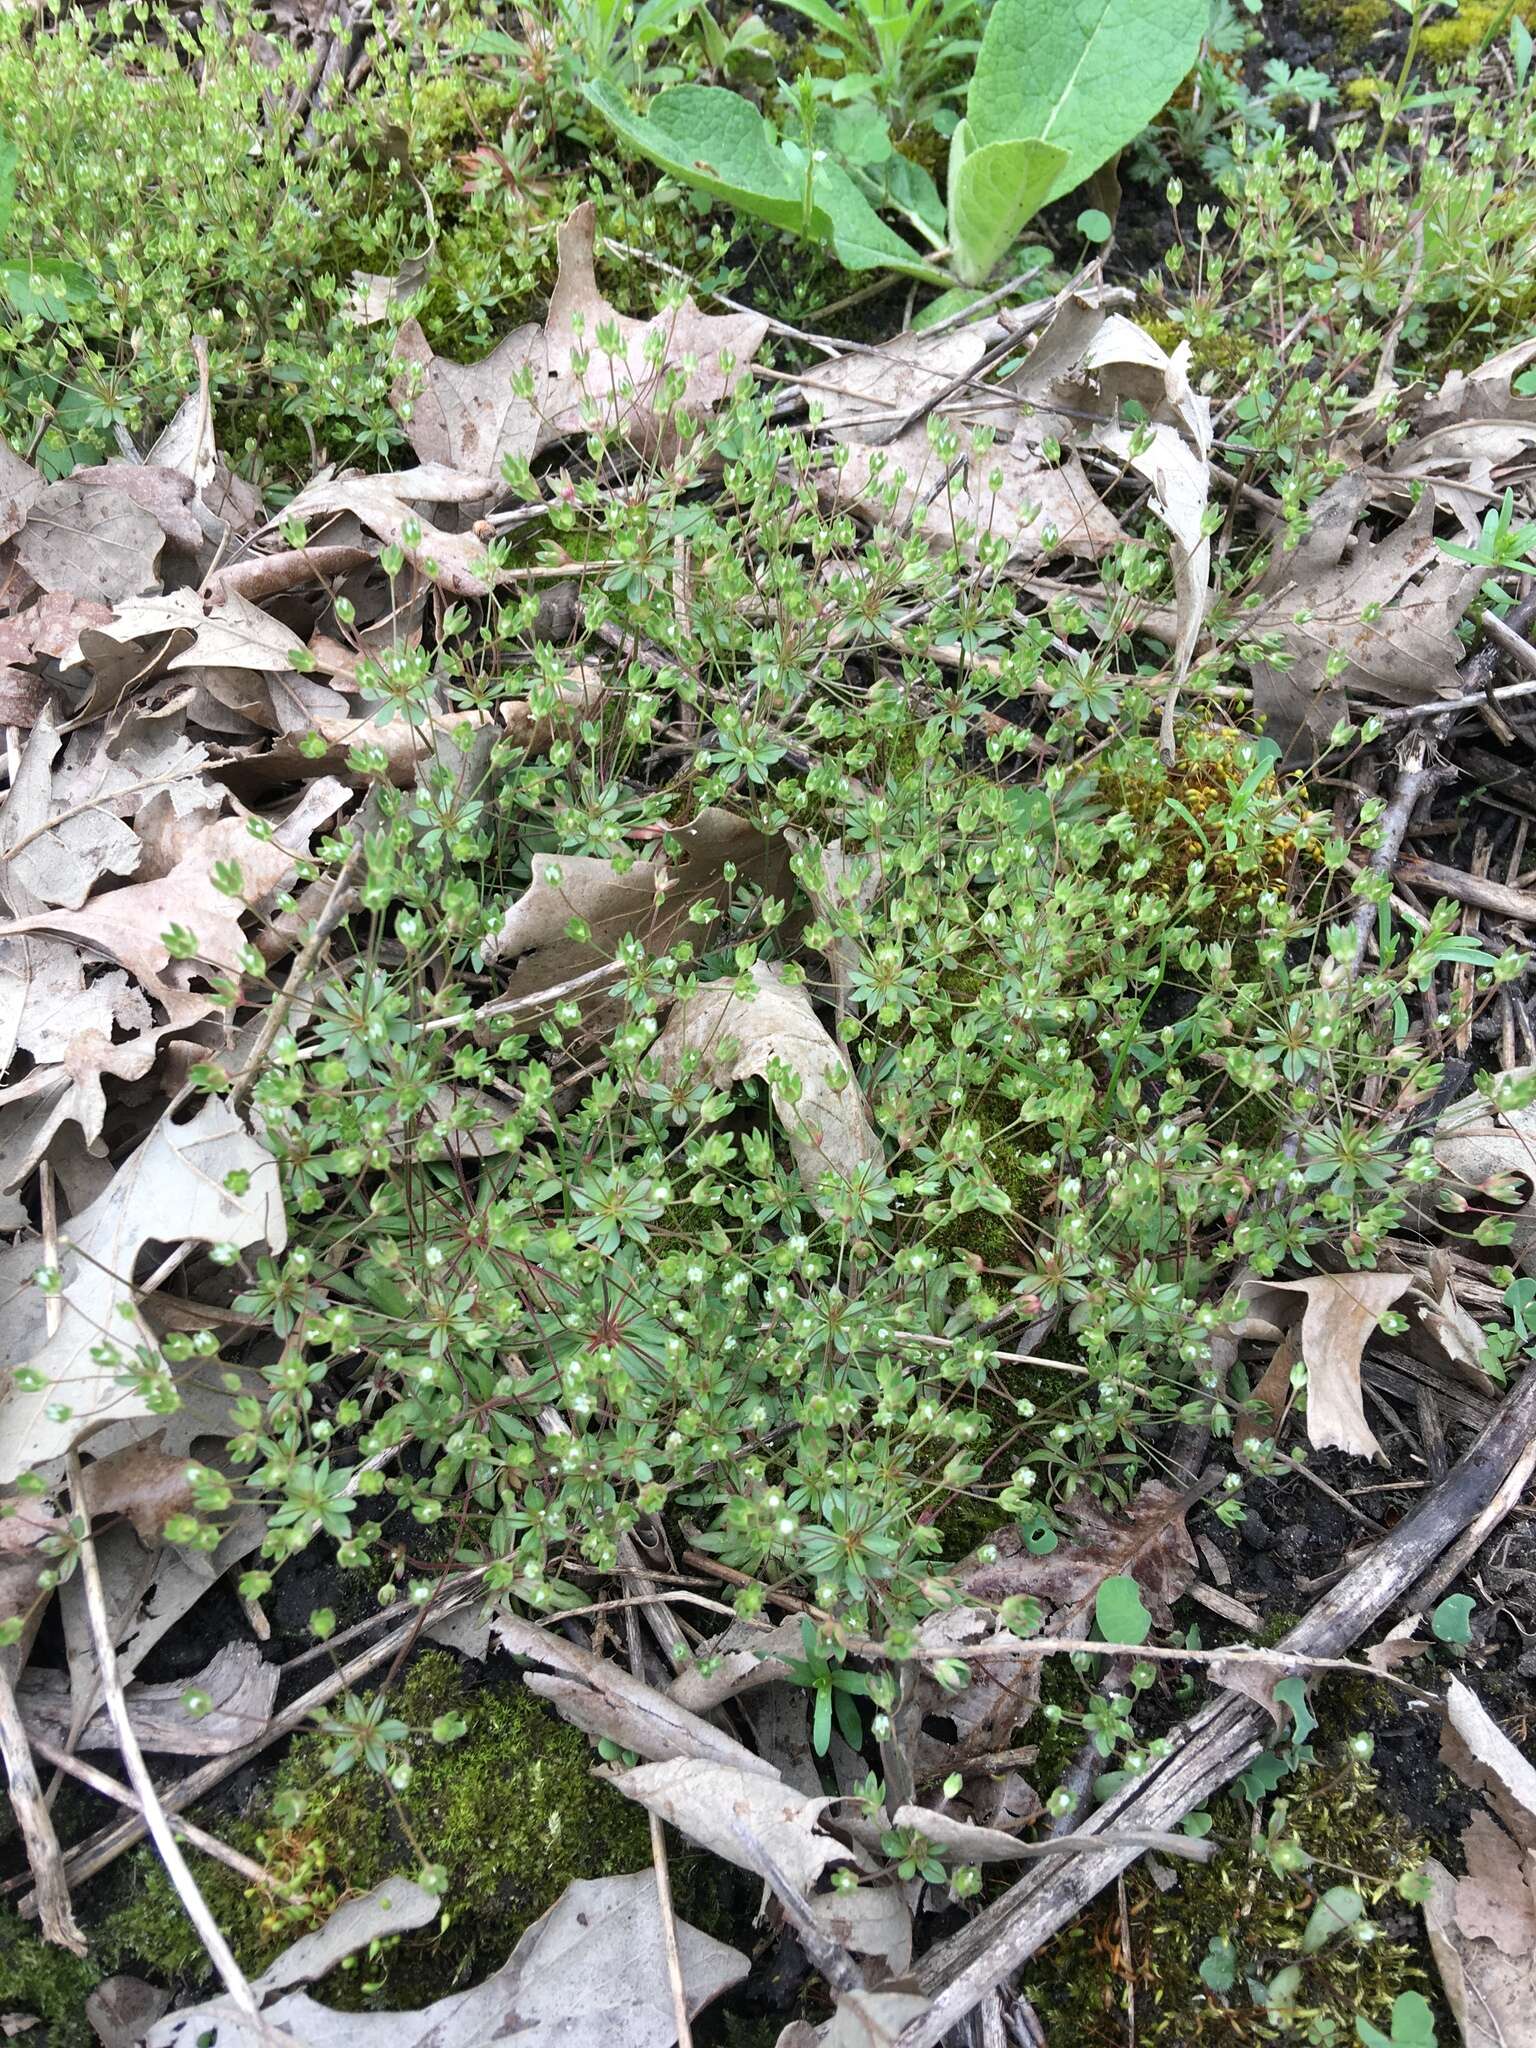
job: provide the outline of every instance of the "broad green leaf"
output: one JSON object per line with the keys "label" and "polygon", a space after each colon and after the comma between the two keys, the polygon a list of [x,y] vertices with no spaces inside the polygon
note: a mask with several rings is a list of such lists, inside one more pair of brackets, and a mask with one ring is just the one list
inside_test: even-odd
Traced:
{"label": "broad green leaf", "polygon": [[1138,1645],[1145,1641],[1151,1629],[1151,1617],[1143,1602],[1137,1582],[1127,1574],[1107,1577],[1100,1585],[1095,1599],[1095,1619],[1105,1642]]}
{"label": "broad green leaf", "polygon": [[1463,1645],[1471,1642],[1470,1617],[1475,1604],[1470,1595],[1456,1594],[1448,1596],[1437,1605],[1431,1616],[1432,1631],[1437,1640],[1449,1645]]}
{"label": "broad green leaf", "polygon": [[784,0],[785,5],[843,44],[858,49],[860,42],[859,32],[852,19],[841,15],[824,0]]}
{"label": "broad green leaf", "polygon": [[[850,271],[889,268],[920,279],[943,283],[948,281],[943,272],[927,261],[882,220],[841,165],[825,157],[814,166],[812,190],[818,237],[830,240],[840,262]],[[803,153],[788,141],[781,146],[785,157],[797,174],[803,171]]]}
{"label": "broad green leaf", "polygon": [[57,323],[67,320],[75,307],[91,302],[96,292],[89,273],[73,262],[51,259],[0,263],[0,295],[9,301],[18,314]]}
{"label": "broad green leaf", "polygon": [[898,153],[894,153],[882,167],[882,176],[889,203],[922,222],[935,233],[942,235],[945,230],[945,207],[932,176],[923,166]]}
{"label": "broad green leaf", "polygon": [[1298,1676],[1290,1676],[1276,1682],[1273,1689],[1276,1700],[1290,1709],[1293,1719],[1292,1740],[1298,1744],[1304,1743],[1318,1724],[1308,1704],[1305,1680]]}
{"label": "broad green leaf", "polygon": [[952,141],[949,215],[952,258],[956,273],[964,284],[981,285],[1013,244],[1020,230],[1042,205],[1066,161],[1066,151],[1050,143],[1035,140],[995,141],[976,147],[960,146],[969,124],[961,122]]}
{"label": "broad green leaf", "polygon": [[1198,1968],[1199,1977],[1214,1993],[1224,1994],[1232,1989],[1236,1976],[1236,1952],[1230,1937],[1218,1935],[1211,1938],[1207,1951]]}
{"label": "broad green leaf", "polygon": [[1356,2017],[1356,2034],[1363,2048],[1438,2048],[1432,2010],[1422,1994],[1410,1991],[1399,1994],[1392,2007],[1390,2037],[1365,2018]]}
{"label": "broad green leaf", "polygon": [[1359,1921],[1365,1910],[1365,1900],[1353,1886],[1341,1885],[1329,1888],[1318,1900],[1310,1916],[1302,1938],[1302,1953],[1312,1954],[1323,1948],[1327,1943]]}
{"label": "broad green leaf", "polygon": [[1072,190],[1134,138],[1164,106],[1193,66],[1210,18],[1209,0],[997,0],[986,27],[966,106],[976,146],[1031,137],[1052,143],[1068,153],[1046,196],[1052,199]]}
{"label": "broad green leaf", "polygon": [[927,280],[944,281],[943,275],[882,221],[841,166],[825,159],[815,166],[810,206],[805,205],[805,156],[796,146],[780,142],[770,124],[741,96],[724,88],[683,85],[658,93],[643,116],[635,113],[612,87],[596,81],[583,86],[584,97],[632,148],[676,178],[770,224],[832,245],[840,261],[850,270],[890,268]]}
{"label": "broad green leaf", "polygon": [[681,85],[656,95],[643,116],[635,113],[617,91],[602,81],[583,85],[584,97],[635,151],[682,181],[780,228],[802,232],[806,226],[804,197],[768,123],[742,96],[723,88]]}

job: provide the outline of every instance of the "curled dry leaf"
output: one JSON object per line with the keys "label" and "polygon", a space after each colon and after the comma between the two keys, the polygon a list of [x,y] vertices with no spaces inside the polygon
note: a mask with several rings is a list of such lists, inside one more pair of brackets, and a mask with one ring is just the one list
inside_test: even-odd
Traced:
{"label": "curled dry leaf", "polygon": [[[788,869],[783,850],[732,813],[712,808],[666,835],[678,844],[675,860],[658,849],[654,857],[632,861],[622,872],[613,861],[580,855],[538,860],[528,887],[509,908],[497,933],[485,945],[487,963],[514,962],[502,994],[522,1002],[615,959],[623,940],[634,938],[650,953],[664,952],[685,925],[698,944],[708,928],[694,913],[709,899],[723,912],[728,891],[748,883],[770,894],[787,895]],[[590,1017],[604,1014],[601,1002],[583,1004]],[[736,867],[737,880],[728,885],[723,872],[728,863]],[[573,921],[586,928],[585,936],[570,936]]]}
{"label": "curled dry leaf", "polygon": [[528,1689],[549,1700],[563,1717],[596,1739],[606,1738],[656,1760],[691,1759],[719,1764],[776,1782],[775,1768],[712,1723],[639,1680],[613,1661],[598,1657],[514,1615],[497,1614],[491,1623],[494,1635],[501,1648],[542,1668],[524,1674]]}
{"label": "curled dry leaf", "polygon": [[[94,1356],[108,1334],[127,1363],[139,1342],[151,1342],[132,1289],[138,1255],[149,1241],[284,1246],[286,1231],[274,1162],[223,1102],[210,1099],[190,1121],[178,1125],[165,1116],[122,1166],[100,1199],[70,1223],[60,1242],[59,1327],[49,1334],[46,1299],[30,1282],[41,1256],[38,1242],[23,1240],[0,1255],[0,1301],[8,1302],[0,1328],[0,1363],[9,1369],[0,1404],[0,1482],[56,1459],[101,1423],[154,1413],[142,1392],[118,1384],[120,1370]],[[244,1176],[237,1194],[226,1183],[236,1174]]]}
{"label": "curled dry leaf", "polygon": [[706,1714],[733,1698],[788,1678],[788,1660],[798,1660],[804,1655],[799,1617],[791,1616],[772,1628],[754,1627],[743,1621],[734,1621],[707,1645],[709,1672],[693,1665],[683,1670],[670,1687],[668,1697],[696,1713]]}
{"label": "curled dry leaf", "polygon": [[[188,1678],[165,1683],[133,1683],[124,1690],[130,1722],[142,1748],[154,1753],[211,1757],[227,1753],[256,1738],[269,1720],[280,1675],[277,1665],[264,1663],[255,1644],[237,1641],[224,1645],[201,1670]],[[118,1738],[107,1710],[102,1706],[75,1731],[76,1698],[67,1673],[31,1667],[17,1683],[16,1695],[27,1729],[59,1745],[71,1742],[84,1751],[115,1748]],[[203,1694],[208,1704],[193,1711],[184,1704],[189,1694]]]}
{"label": "curled dry leaf", "polygon": [[[1509,1112],[1496,1110],[1486,1095],[1474,1092],[1449,1107],[1441,1117],[1434,1141],[1434,1155],[1443,1172],[1465,1188],[1481,1191],[1500,1177],[1510,1177],[1503,1192],[1525,1197],[1513,1214],[1513,1231],[1510,1244],[1512,1260],[1524,1273],[1536,1273],[1536,1106]],[[1536,1066],[1511,1069],[1509,1080],[1524,1080],[1536,1073]]]}
{"label": "curled dry leaf", "polygon": [[1306,1430],[1313,1448],[1335,1448],[1353,1456],[1376,1457],[1381,1450],[1364,1414],[1361,1371],[1364,1349],[1383,1315],[1412,1285],[1411,1274],[1385,1272],[1349,1272],[1341,1274],[1319,1274],[1295,1281],[1251,1281],[1244,1289],[1245,1298],[1257,1314],[1284,1327],[1300,1319],[1300,1348],[1307,1375]]}
{"label": "curled dry leaf", "polygon": [[676,1828],[694,1842],[739,1867],[756,1871],[752,1850],[738,1830],[743,1828],[802,1897],[811,1896],[824,1872],[855,1860],[847,1847],[819,1829],[820,1817],[833,1802],[827,1798],[810,1798],[774,1779],[713,1762],[683,1760],[642,1765],[613,1777],[615,1788]]}
{"label": "curled dry leaf", "polygon": [[312,482],[289,503],[284,516],[312,527],[311,539],[325,540],[324,526],[332,519],[350,517],[388,546],[398,547],[415,570],[450,595],[483,599],[497,582],[496,572],[481,542],[471,534],[449,532],[431,523],[420,510],[424,506],[477,506],[494,497],[499,485],[494,477],[460,473],[436,461],[411,470],[387,475],[345,474]]}
{"label": "curled dry leaf", "polygon": [[1427,1865],[1434,1885],[1424,1910],[1431,1946],[1466,2048],[1506,2048],[1529,2037],[1530,2014],[1536,2006],[1536,1771],[1488,1714],[1470,1688],[1454,1679],[1449,1688],[1440,1756],[1468,1788],[1486,1797],[1498,1819],[1478,1811],[1460,1838],[1467,1873],[1458,1879],[1436,1860]]}
{"label": "curled dry leaf", "polygon": [[[436,355],[416,320],[403,323],[395,353],[407,367],[390,394],[420,460],[499,481],[505,461],[530,458],[555,441],[600,425],[616,429],[631,446],[649,454],[672,441],[671,404],[662,409],[663,389],[674,375],[682,375],[681,404],[696,418],[717,408],[762,347],[768,322],[754,314],[706,315],[689,299],[645,322],[618,313],[598,292],[594,270],[595,208],[587,201],[573,212],[558,232],[559,271],[544,329],[528,324],[506,336],[491,355],[471,365]],[[599,326],[618,335],[620,354],[612,358],[595,347]],[[532,397],[518,397],[512,382],[523,374],[532,380]],[[586,376],[577,375],[577,360],[590,355]]]}
{"label": "curled dry leaf", "polygon": [[[312,2048],[491,2048],[515,2038],[520,2048],[672,2048],[677,2036],[654,1874],[647,1872],[573,1883],[553,1908],[524,1933],[505,1965],[492,1976],[416,2012],[355,2013],[334,2011],[299,1991],[281,1997],[264,2011],[267,2025]],[[271,2036],[251,2026],[225,1998],[163,2018],[147,2037],[145,2048],[221,2048],[269,2048]],[[676,1929],[687,2010],[691,2017],[748,1973],[747,1957],[678,1919]]]}
{"label": "curled dry leaf", "polygon": [[[803,989],[786,986],[766,964],[752,969],[753,996],[742,996],[734,979],[708,983],[674,1009],[653,1050],[660,1077],[671,1087],[688,1072],[722,1088],[751,1075],[765,1078],[805,1190],[823,1216],[835,1212],[836,1195],[816,1193],[825,1174],[846,1184],[854,1175],[884,1174],[884,1152],[839,1050],[815,1014]],[[775,1074],[783,1066],[797,1076],[802,1087],[794,1100]]]}

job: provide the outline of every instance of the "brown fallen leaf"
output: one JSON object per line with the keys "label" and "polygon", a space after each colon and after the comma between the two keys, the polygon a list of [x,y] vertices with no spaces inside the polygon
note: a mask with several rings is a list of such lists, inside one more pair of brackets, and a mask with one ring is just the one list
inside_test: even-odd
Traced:
{"label": "brown fallen leaf", "polygon": [[[133,1682],[125,1691],[131,1725],[144,1749],[167,1755],[210,1756],[225,1754],[256,1738],[270,1717],[280,1674],[277,1665],[264,1663],[254,1643],[232,1642],[221,1647],[207,1665],[188,1678],[162,1683]],[[14,1689],[27,1729],[55,1743],[74,1742],[82,1751],[116,1747],[116,1734],[106,1707],[98,1707],[75,1733],[76,1704],[70,1679],[65,1672],[34,1667],[24,1672]],[[185,1705],[187,1694],[202,1695],[208,1704]]]}
{"label": "brown fallen leaf", "polygon": [[46,487],[44,478],[31,464],[15,453],[4,440],[0,438],[0,545],[11,539],[24,522],[27,510]]}
{"label": "brown fallen leaf", "polygon": [[1306,1431],[1313,1448],[1335,1448],[1354,1456],[1377,1457],[1380,1447],[1365,1417],[1361,1381],[1363,1350],[1384,1315],[1412,1285],[1412,1275],[1379,1271],[1320,1274],[1294,1281],[1253,1281],[1244,1286],[1245,1299],[1259,1315],[1286,1328],[1300,1317],[1300,1350],[1307,1374]]}
{"label": "brown fallen leaf", "polygon": [[[787,985],[761,962],[751,970],[752,996],[740,995],[735,979],[707,983],[674,1008],[652,1051],[659,1077],[670,1087],[691,1074],[720,1089],[752,1075],[765,1079],[807,1196],[822,1216],[834,1215],[840,1203],[835,1189],[818,1192],[825,1176],[842,1183],[884,1175],[884,1152],[841,1052],[817,1017],[803,989]],[[781,1064],[799,1078],[800,1092],[794,1099],[773,1074]]]}
{"label": "brown fallen leaf", "polygon": [[471,534],[449,532],[433,524],[420,509],[426,505],[480,505],[492,498],[501,486],[494,477],[460,473],[436,461],[405,472],[382,475],[347,473],[335,478],[320,478],[304,488],[285,509],[284,519],[321,527],[311,538],[322,539],[324,526],[332,519],[349,516],[388,546],[398,547],[413,569],[451,595],[483,599],[495,585],[498,576],[481,542]]}
{"label": "brown fallen leaf", "polygon": [[810,1798],[774,1779],[721,1764],[693,1759],[641,1765],[612,1777],[613,1787],[680,1831],[694,1842],[740,1868],[758,1870],[752,1848],[737,1831],[743,1828],[802,1897],[810,1896],[827,1870],[857,1861],[851,1849],[820,1829],[821,1816],[836,1802],[826,1797]]}
{"label": "brown fallen leaf", "polygon": [[77,477],[48,486],[34,497],[13,543],[17,560],[44,593],[65,592],[77,597],[113,604],[157,587],[159,558],[167,538],[159,519],[124,490],[112,486],[92,487]]}
{"label": "brown fallen leaf", "polygon": [[1530,2021],[1536,2006],[1536,1856],[1522,1850],[1485,1815],[1476,1814],[1460,1839],[1468,1874],[1458,1879],[1435,1858],[1425,1864],[1433,1887],[1423,1909],[1429,1941],[1464,2048],[1507,2048],[1531,2040]]}
{"label": "brown fallen leaf", "polygon": [[493,1635],[504,1650],[541,1667],[524,1675],[527,1688],[552,1702],[561,1716],[595,1738],[605,1737],[658,1762],[677,1759],[709,1761],[777,1781],[775,1769],[721,1728],[638,1680],[620,1666],[538,1628],[516,1615],[496,1614],[492,1622]]}
{"label": "brown fallen leaf", "polygon": [[[16,916],[28,916],[47,907],[78,909],[106,875],[128,876],[138,867],[142,853],[134,832],[107,807],[80,810],[57,785],[54,766],[63,745],[49,706],[38,712],[0,818],[0,896]],[[65,812],[73,812],[50,831],[48,819]]]}
{"label": "brown fallen leaf", "polygon": [[1172,1626],[1171,1605],[1193,1583],[1199,1559],[1184,1522],[1193,1499],[1154,1480],[1143,1485],[1125,1515],[1111,1516],[1080,1492],[1065,1510],[1072,1535],[1046,1556],[1032,1553],[1017,1527],[1004,1528],[988,1541],[997,1557],[984,1564],[968,1560],[957,1567],[957,1579],[968,1600],[998,1602],[1012,1595],[1032,1596],[1056,1612],[1051,1621],[1052,1631],[1073,1637],[1086,1631],[1099,1587],[1108,1576],[1133,1576],[1157,1627]]}
{"label": "brown fallen leaf", "polygon": [[1407,706],[1458,693],[1457,665],[1465,653],[1455,632],[1484,572],[1444,556],[1435,539],[1437,500],[1432,492],[1396,527],[1379,537],[1358,530],[1370,498],[1370,481],[1352,471],[1327,488],[1312,510],[1313,529],[1294,551],[1277,553],[1260,584],[1263,630],[1278,634],[1291,660],[1286,667],[1259,661],[1253,670],[1256,709],[1289,760],[1300,762],[1326,737],[1353,700]]}
{"label": "brown fallen leaf", "polygon": [[[660,405],[664,385],[681,373],[681,405],[696,418],[717,409],[767,338],[767,321],[754,314],[705,315],[690,298],[646,321],[620,314],[598,291],[594,272],[595,207],[585,201],[557,231],[559,270],[545,326],[524,325],[506,336],[490,356],[470,365],[436,355],[414,318],[401,327],[395,352],[406,368],[391,391],[391,401],[406,423],[408,440],[421,460],[499,482],[505,461],[531,458],[554,441],[601,425],[616,429],[631,446],[648,455],[673,442],[676,432]],[[611,358],[595,349],[599,326],[617,335],[620,353]],[[532,397],[519,398],[511,386],[519,373],[532,377]],[[577,360],[589,355],[591,364],[584,377],[577,375]]]}
{"label": "brown fallen leaf", "polygon": [[[527,888],[508,909],[499,930],[485,943],[487,963],[514,963],[502,993],[521,1002],[616,958],[622,940],[634,937],[650,953],[664,952],[681,929],[704,932],[692,913],[707,900],[716,900],[723,913],[729,889],[748,882],[777,897],[787,896],[788,870],[783,849],[732,813],[712,808],[666,835],[678,845],[675,859],[660,849],[620,870],[615,861],[575,855],[538,860]],[[584,1008],[592,1019],[608,1015],[602,1004],[589,999]],[[571,938],[568,929],[575,921],[586,928],[586,936]],[[724,870],[729,863],[738,871],[735,885],[727,884]]]}
{"label": "brown fallen leaf", "polygon": [[[0,926],[0,938],[34,932],[74,941],[124,967],[165,1012],[167,1025],[182,1030],[209,1013],[212,1004],[190,984],[212,969],[237,978],[241,975],[245,936],[240,921],[245,902],[257,903],[274,892],[290,876],[295,860],[307,854],[309,837],[349,796],[340,784],[323,780],[311,786],[299,808],[267,839],[253,838],[240,818],[221,818],[200,831],[192,848],[167,875],[96,898],[78,912],[45,910]],[[243,879],[243,899],[233,899],[215,888],[211,874],[216,862],[238,863]],[[173,924],[194,933],[197,945],[196,961],[172,960],[164,935]]]}
{"label": "brown fallen leaf", "polygon": [[[677,2032],[653,1871],[572,1883],[555,1906],[523,1934],[505,1965],[493,1975],[416,2012],[342,2013],[292,1991],[264,2007],[265,2028],[254,2027],[226,1997],[167,2015],[145,2037],[144,2048],[193,2048],[216,2034],[218,2048],[270,2048],[272,2030],[309,2048],[457,2048],[493,2048],[515,2037],[519,2048],[581,2048],[605,2042],[621,2048],[672,2048]],[[678,1919],[675,1930],[686,2008],[691,2016],[748,1974],[748,1957]],[[359,1946],[383,1936],[392,1922],[387,1918],[368,1922]],[[259,1996],[270,1998],[269,1973],[256,1986]],[[397,1924],[423,1924],[402,1914]]]}
{"label": "brown fallen leaf", "polygon": [[1458,1879],[1434,1859],[1427,1866],[1434,1887],[1423,1911],[1431,1945],[1465,2048],[1509,2048],[1530,2038],[1530,2018],[1536,2007],[1536,1770],[1496,1724],[1469,1687],[1454,1679],[1448,1690],[1440,1758],[1468,1788],[1488,1799],[1498,1819],[1478,1811],[1460,1838],[1467,1873]]}

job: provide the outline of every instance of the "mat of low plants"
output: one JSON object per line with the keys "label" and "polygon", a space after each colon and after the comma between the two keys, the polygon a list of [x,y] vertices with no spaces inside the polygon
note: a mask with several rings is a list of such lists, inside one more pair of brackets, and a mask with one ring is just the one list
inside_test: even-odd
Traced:
{"label": "mat of low plants", "polygon": [[1293,2041],[1480,2048],[1525,2038],[1536,1950],[1530,1714],[1536,1309],[1536,726],[1536,65],[1522,7],[1263,10],[1140,0],[739,11],[567,4],[545,15],[170,17],[122,8],[0,24],[0,908],[0,1733],[14,1820],[0,1871],[0,2026],[43,2044],[732,2043],[835,2048]]}

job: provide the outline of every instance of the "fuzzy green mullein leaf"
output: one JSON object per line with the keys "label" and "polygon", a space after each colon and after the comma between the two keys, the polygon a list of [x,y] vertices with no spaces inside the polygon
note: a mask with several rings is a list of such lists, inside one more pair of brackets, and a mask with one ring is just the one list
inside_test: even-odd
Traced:
{"label": "fuzzy green mullein leaf", "polygon": [[766,119],[742,96],[720,87],[681,85],[656,94],[643,114],[635,112],[611,86],[597,81],[582,88],[589,103],[631,148],[685,184],[707,192],[746,214],[830,245],[848,270],[888,268],[927,280],[946,281],[940,272],[883,222],[843,168],[827,156],[810,164],[795,146],[781,142]]}
{"label": "fuzzy green mullein leaf", "polygon": [[987,25],[969,90],[967,114],[976,146],[1031,137],[1064,150],[1065,157],[1045,197],[1048,201],[1074,189],[1130,142],[1166,104],[1193,66],[1210,18],[1209,0],[997,0]]}
{"label": "fuzzy green mullein leaf", "polygon": [[1012,245],[1023,225],[1040,209],[1067,159],[1067,152],[1053,144],[1033,139],[987,142],[978,147],[969,121],[961,120],[953,134],[949,164],[949,229],[953,268],[964,285],[980,285]]}

